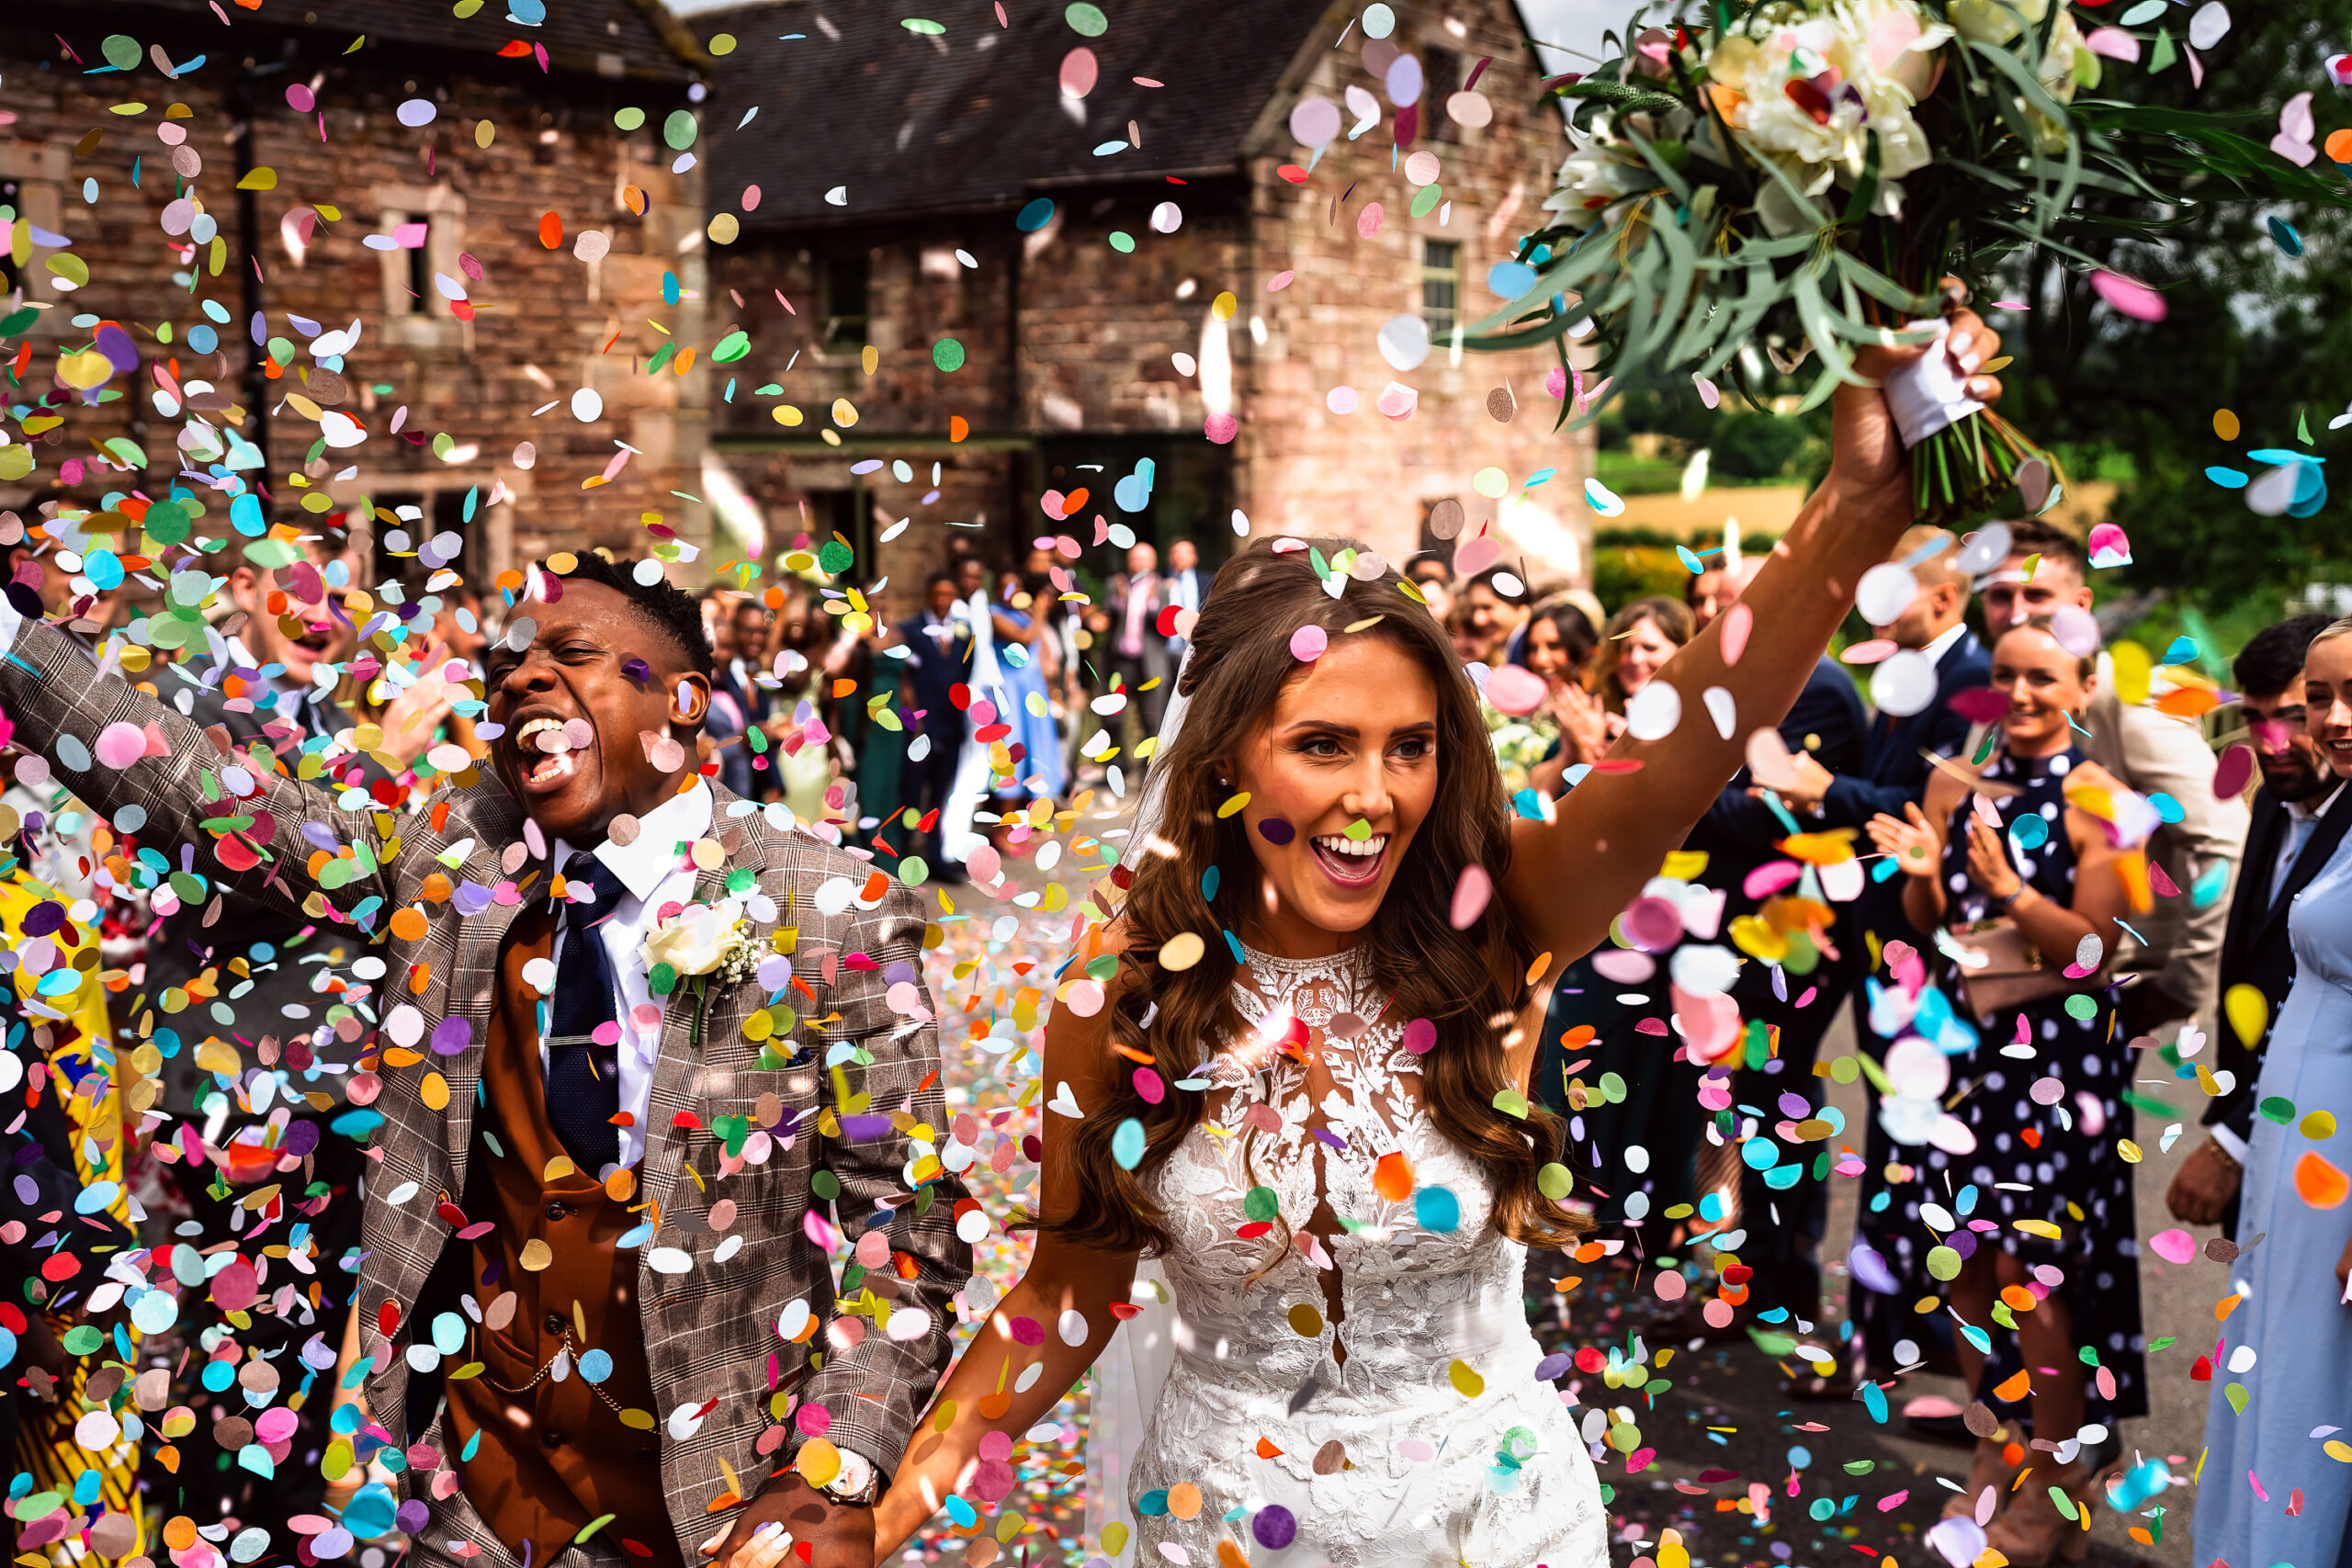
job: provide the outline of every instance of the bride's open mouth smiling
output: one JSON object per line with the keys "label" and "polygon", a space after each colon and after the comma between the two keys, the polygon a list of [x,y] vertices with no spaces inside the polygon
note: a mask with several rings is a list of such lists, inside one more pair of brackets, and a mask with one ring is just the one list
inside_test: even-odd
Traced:
{"label": "bride's open mouth smiling", "polygon": [[1334,881],[1348,888],[1360,888],[1376,883],[1385,865],[1389,836],[1379,832],[1359,841],[1341,834],[1320,835],[1310,840],[1317,863]]}

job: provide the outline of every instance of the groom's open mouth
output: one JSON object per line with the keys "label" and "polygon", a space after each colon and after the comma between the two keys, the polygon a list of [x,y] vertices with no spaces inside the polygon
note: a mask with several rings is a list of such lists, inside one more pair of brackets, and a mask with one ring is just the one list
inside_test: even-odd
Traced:
{"label": "groom's open mouth", "polygon": [[1385,863],[1390,836],[1378,832],[1358,841],[1342,834],[1320,835],[1311,840],[1313,853],[1320,868],[1335,882],[1350,889],[1366,887],[1377,882]]}
{"label": "groom's open mouth", "polygon": [[562,790],[581,773],[583,756],[593,742],[593,729],[584,737],[572,728],[590,729],[585,720],[569,720],[563,716],[544,710],[521,717],[501,743],[509,749],[513,773],[526,797],[546,797]]}

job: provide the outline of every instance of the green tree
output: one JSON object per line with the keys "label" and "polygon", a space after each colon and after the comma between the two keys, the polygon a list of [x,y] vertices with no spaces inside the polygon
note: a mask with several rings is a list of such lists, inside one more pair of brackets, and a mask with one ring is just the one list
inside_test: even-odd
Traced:
{"label": "green tree", "polygon": [[[2254,515],[2242,495],[2206,478],[2209,465],[2259,475],[2246,451],[2286,446],[2333,458],[2352,449],[2327,423],[2352,398],[2352,210],[2318,205],[2256,209],[2193,179],[2157,238],[2113,240],[2099,259],[2114,270],[2162,288],[2170,309],[2163,322],[2132,322],[2099,301],[2081,264],[2040,254],[1993,285],[1991,298],[2021,300],[2031,309],[1998,315],[2006,348],[2017,355],[2003,410],[2040,442],[2068,445],[2086,464],[2109,452],[2128,457],[2132,470],[2109,515],[2128,532],[2135,559],[2124,581],[2223,606],[2252,593],[2340,574],[2352,564],[2352,535],[2329,522],[2341,499],[2310,521]],[[2352,107],[2329,84],[2323,61],[2352,34],[2352,0],[2310,0],[2291,22],[2241,6],[2234,28],[2207,57],[2201,87],[2182,59],[2162,72],[2107,60],[2101,96],[2202,110],[2244,108],[2244,131],[2267,143],[2291,96],[2312,91],[2317,144],[2352,118]],[[2243,428],[2233,441],[2215,434],[2214,414],[2228,409]],[[2272,219],[2290,226],[2293,241],[2274,232]]]}

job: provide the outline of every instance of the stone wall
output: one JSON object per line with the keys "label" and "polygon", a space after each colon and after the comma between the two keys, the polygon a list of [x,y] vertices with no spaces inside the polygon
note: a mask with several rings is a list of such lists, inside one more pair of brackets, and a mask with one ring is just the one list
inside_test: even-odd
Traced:
{"label": "stone wall", "polygon": [[[0,36],[0,105],[17,118],[0,130],[0,177],[17,180],[24,216],[71,239],[92,280],[70,298],[52,286],[35,254],[30,297],[62,302],[42,320],[38,355],[89,335],[70,321],[78,309],[130,323],[141,349],[185,381],[210,381],[248,410],[243,432],[259,434],[251,406],[250,267],[242,241],[235,97],[249,91],[254,112],[250,164],[276,171],[276,187],[251,194],[266,336],[304,343],[289,314],[334,331],[362,322],[334,402],[332,384],[306,388],[310,355],[267,380],[267,485],[282,519],[297,515],[288,481],[322,434],[285,394],[326,391],[315,400],[360,420],[369,434],[355,452],[328,452],[303,472],[339,501],[401,499],[452,526],[466,491],[503,483],[509,499],[462,526],[469,570],[492,574],[551,548],[604,545],[638,554],[650,513],[695,541],[707,534],[706,509],[669,492],[698,495],[710,367],[702,305],[704,247],[700,173],[675,174],[654,129],[684,100],[684,83],[544,77],[532,61],[483,58],[479,78],[373,45],[345,59],[341,41],[290,34],[259,58],[239,58],[216,27],[185,23],[185,37],[140,36],[178,62],[209,51],[207,65],[175,82],[146,62],[120,75],[86,76],[47,33]],[[157,413],[151,365],[144,362],[114,410],[154,465],[135,484],[160,496],[178,422]],[[221,230],[219,248],[168,237],[160,222],[184,184]],[[188,344],[203,299],[219,301],[230,318],[210,355]],[[179,125],[200,172],[181,182],[157,127]],[[425,222],[423,249],[369,250],[361,237]],[[696,354],[684,376],[642,368],[672,339]],[[396,106],[415,96],[434,100],[437,117],[420,130],[399,124]],[[585,229],[608,236],[610,254],[587,264],[572,249]],[[602,396],[600,418],[574,419],[571,396],[585,386]],[[459,285],[474,313],[468,321],[433,280],[437,273]],[[93,472],[78,492],[90,499],[133,480]],[[648,128],[624,135],[613,118],[626,105],[645,109]],[[554,210],[564,227],[558,248],[541,245],[540,219]],[[638,449],[611,483],[593,485],[620,447]],[[307,86],[318,107],[296,113],[288,86]],[[676,273],[682,301],[664,304],[663,273]],[[642,217],[622,203],[629,185],[646,192]],[[77,157],[76,141],[101,126],[100,145]],[[85,56],[97,46],[98,28],[72,39]],[[110,112],[128,98],[149,106],[134,117]],[[65,437],[85,454],[80,417]],[[84,179],[97,180],[97,203],[84,203]]]}
{"label": "stone wall", "polygon": [[[1550,352],[1456,353],[1442,340],[1415,370],[1394,369],[1376,347],[1382,323],[1397,315],[1421,315],[1430,244],[1452,245],[1458,319],[1465,330],[1504,302],[1487,289],[1488,269],[1513,254],[1520,235],[1544,223],[1542,206],[1566,144],[1555,109],[1538,101],[1539,76],[1510,6],[1401,6],[1393,45],[1444,51],[1466,78],[1480,58],[1492,57],[1475,86],[1492,107],[1492,123],[1479,130],[1452,126],[1433,91],[1421,99],[1423,130],[1409,151],[1437,154],[1441,203],[1419,218],[1410,213],[1417,194],[1385,126],[1330,145],[1304,186],[1285,181],[1277,169],[1308,159],[1286,130],[1291,102],[1275,106],[1252,184],[1250,283],[1234,324],[1235,359],[1248,377],[1238,443],[1245,507],[1257,532],[1352,534],[1398,560],[1421,544],[1421,521],[1432,503],[1450,497],[1465,507],[1469,533],[1510,512],[1510,561],[1524,555],[1529,580],[1589,582],[1591,513],[1580,491],[1593,454],[1590,434],[1553,432],[1558,404],[1544,389]],[[1298,93],[1340,104],[1350,84],[1385,98],[1356,34],[1321,56]],[[1392,422],[1375,405],[1392,380],[1419,394],[1411,417]],[[1500,502],[1473,491],[1475,472],[1498,467],[1511,484]],[[1508,387],[1517,406],[1508,424],[1490,417],[1489,392]],[[1335,413],[1329,399],[1344,386],[1359,400],[1353,412]],[[1557,474],[1520,499],[1521,483],[1546,468]],[[1271,294],[1266,283],[1286,272],[1293,280]]]}

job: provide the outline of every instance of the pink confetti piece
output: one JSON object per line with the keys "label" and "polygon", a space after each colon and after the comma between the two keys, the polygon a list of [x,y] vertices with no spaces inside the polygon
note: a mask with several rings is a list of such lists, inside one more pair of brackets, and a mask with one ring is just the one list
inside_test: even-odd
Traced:
{"label": "pink confetti piece", "polygon": [[1463,869],[1452,897],[1449,913],[1450,924],[1456,930],[1467,930],[1484,912],[1494,890],[1491,876],[1482,866],[1472,864]]}
{"label": "pink confetti piece", "polygon": [[1311,661],[1317,659],[1328,649],[1329,642],[1328,635],[1320,626],[1308,624],[1295,629],[1289,639],[1289,649],[1294,658],[1302,661]]}

